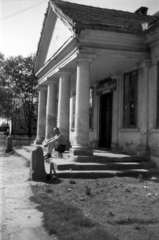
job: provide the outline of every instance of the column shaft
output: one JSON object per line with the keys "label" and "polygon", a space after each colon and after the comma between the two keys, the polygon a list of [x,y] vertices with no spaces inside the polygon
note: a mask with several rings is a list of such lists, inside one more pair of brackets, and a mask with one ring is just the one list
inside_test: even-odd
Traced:
{"label": "column shaft", "polygon": [[47,101],[46,116],[46,125],[45,138],[46,140],[52,137],[53,129],[55,126],[56,128],[57,114],[57,87],[55,83],[51,82],[48,85]]}
{"label": "column shaft", "polygon": [[38,114],[37,131],[37,137],[35,141],[36,144],[41,144],[45,137],[45,132],[46,116],[46,107],[47,93],[47,89],[45,88],[39,90],[39,97],[38,110]]}
{"label": "column shaft", "polygon": [[69,75],[68,73],[65,73],[61,74],[59,82],[59,93],[58,110],[58,120],[57,125],[62,133],[63,133],[68,141],[69,141],[69,111],[70,93],[70,84]]}
{"label": "column shaft", "polygon": [[77,65],[77,72],[76,91],[76,103],[75,122],[75,139],[73,148],[88,148],[89,146],[89,103],[90,83],[89,68],[90,62],[79,61]]}

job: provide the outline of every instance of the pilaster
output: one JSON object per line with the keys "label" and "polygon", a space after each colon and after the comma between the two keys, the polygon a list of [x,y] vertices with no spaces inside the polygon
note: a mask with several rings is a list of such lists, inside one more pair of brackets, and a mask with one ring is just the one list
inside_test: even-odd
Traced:
{"label": "pilaster", "polygon": [[119,122],[119,118],[120,106],[121,103],[119,104],[120,99],[119,96],[120,89],[119,88],[122,75],[119,73],[118,73],[112,77],[112,79],[116,79],[117,88],[116,91],[113,92],[113,106],[112,127],[112,138],[111,149],[114,151],[118,151],[119,144],[118,141]]}
{"label": "pilaster", "polygon": [[149,59],[147,59],[145,60],[139,64],[139,80],[140,84],[139,95],[139,101],[140,107],[139,105],[140,113],[139,123],[140,131],[140,144],[138,147],[138,153],[143,155],[147,154],[148,148],[148,144],[147,140],[148,138],[149,112],[148,101],[149,97],[148,92],[149,83],[148,85],[149,79],[149,69],[151,65],[151,60]]}

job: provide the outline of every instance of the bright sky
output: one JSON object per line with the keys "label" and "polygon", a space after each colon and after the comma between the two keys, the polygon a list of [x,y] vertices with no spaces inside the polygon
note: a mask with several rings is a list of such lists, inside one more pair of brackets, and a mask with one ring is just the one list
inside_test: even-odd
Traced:
{"label": "bright sky", "polygon": [[[0,0],[0,50],[5,56],[5,57],[21,55],[26,56],[31,53],[35,53],[37,49],[38,42],[40,37],[44,15],[46,11],[49,0]],[[148,13],[150,15],[154,14],[155,12],[159,11],[159,0],[68,0],[66,1],[82,4],[96,6],[100,7],[120,10],[133,12],[143,5],[149,8]]]}

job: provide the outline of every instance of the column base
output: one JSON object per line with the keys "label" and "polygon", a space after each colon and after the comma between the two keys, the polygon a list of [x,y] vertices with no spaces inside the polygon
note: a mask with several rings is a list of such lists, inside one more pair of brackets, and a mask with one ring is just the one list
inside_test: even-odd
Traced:
{"label": "column base", "polygon": [[72,147],[70,150],[71,155],[78,156],[93,156],[93,149],[88,147],[89,148],[83,147],[85,148],[79,147],[75,148],[77,147]]}

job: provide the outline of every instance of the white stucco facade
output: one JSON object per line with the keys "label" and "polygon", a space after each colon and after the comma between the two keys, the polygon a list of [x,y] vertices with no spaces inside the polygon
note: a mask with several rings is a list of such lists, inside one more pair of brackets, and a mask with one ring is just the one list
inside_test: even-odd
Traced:
{"label": "white stucco facade", "polygon": [[[128,33],[117,31],[106,31],[90,29],[83,29],[76,35],[64,18],[63,21],[54,11],[54,5],[50,5],[49,10],[48,18],[45,25],[46,31],[50,28],[50,39],[41,41],[41,49],[46,49],[37,55],[35,66],[36,75],[39,79],[38,89],[39,89],[39,117],[38,126],[42,128],[38,132],[37,139],[37,143],[41,142],[49,136],[49,131],[57,125],[64,134],[71,145],[72,152],[75,154],[86,152],[91,154],[91,149],[100,147],[109,146],[110,150],[135,154],[144,155],[155,161],[159,164],[159,131],[156,120],[157,118],[157,84],[159,80],[157,65],[159,61],[159,21],[155,25],[155,32],[153,26],[141,32],[140,35],[132,33]],[[135,111],[135,122],[129,127],[125,127],[123,121],[123,115],[126,113],[125,94],[126,75],[133,74],[135,71],[137,78],[135,97],[135,104],[130,102],[132,108],[132,112]],[[97,94],[97,89],[105,84],[111,85],[111,81],[116,83],[114,89],[109,88],[103,93]],[[102,132],[109,131],[109,140]],[[105,126],[103,122],[104,117],[108,123],[110,127]],[[103,139],[110,142],[108,144],[102,143]],[[54,24],[50,24],[49,18],[53,20]],[[46,108],[46,115],[41,117]],[[90,100],[90,89],[92,89],[91,94],[91,103]],[[45,96],[47,91],[47,97]]]}

